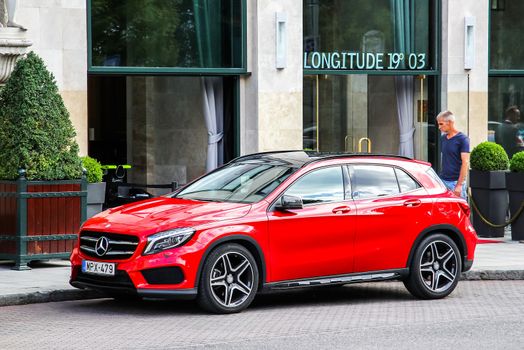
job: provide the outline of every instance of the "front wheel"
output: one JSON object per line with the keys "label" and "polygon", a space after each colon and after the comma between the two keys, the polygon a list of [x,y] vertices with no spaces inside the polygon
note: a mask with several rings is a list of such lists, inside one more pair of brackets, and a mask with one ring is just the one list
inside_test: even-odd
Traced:
{"label": "front wheel", "polygon": [[217,248],[210,253],[205,262],[199,284],[198,302],[201,307],[208,311],[216,313],[232,313],[239,312],[247,308],[254,298],[258,287],[259,275],[257,266],[255,260],[250,252],[243,246],[236,244],[225,244]]}
{"label": "front wheel", "polygon": [[436,299],[445,297],[451,293],[455,288],[458,282],[461,271],[461,256],[455,242],[447,236],[442,234],[434,234],[423,239],[416,249],[410,268],[410,273],[404,284],[408,290],[413,296],[424,299]]}

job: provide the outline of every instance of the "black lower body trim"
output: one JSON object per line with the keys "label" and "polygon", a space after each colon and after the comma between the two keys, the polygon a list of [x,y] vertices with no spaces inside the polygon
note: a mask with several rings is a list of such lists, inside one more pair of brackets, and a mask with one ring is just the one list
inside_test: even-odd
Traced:
{"label": "black lower body trim", "polygon": [[91,289],[99,291],[108,295],[108,296],[123,295],[132,295],[144,298],[157,299],[180,300],[191,300],[196,298],[198,290],[196,288],[192,289],[165,290],[151,289],[141,289],[127,288],[112,286],[105,286],[97,284],[75,281],[70,281],[70,284],[74,287],[82,289]]}
{"label": "black lower body trim", "polygon": [[188,300],[195,299],[197,295],[197,289],[196,288],[192,289],[188,289],[168,290],[146,289],[138,289],[137,292],[140,297],[158,299],[165,299],[184,300]]}
{"label": "black lower body trim", "polygon": [[472,268],[473,262],[473,260],[470,260],[464,259],[463,267],[462,272],[464,272],[468,271]]}
{"label": "black lower body trim", "polygon": [[136,289],[127,287],[115,286],[110,286],[97,284],[78,281],[70,281],[70,284],[74,287],[81,289],[91,289],[95,290],[111,295],[137,295]]}
{"label": "black lower body trim", "polygon": [[409,269],[405,268],[401,269],[378,271],[374,271],[362,273],[357,273],[342,275],[327,276],[304,279],[283,281],[279,282],[268,283],[264,287],[269,290],[284,289],[319,286],[332,285],[338,285],[362,282],[378,281],[383,280],[402,279],[409,275]]}

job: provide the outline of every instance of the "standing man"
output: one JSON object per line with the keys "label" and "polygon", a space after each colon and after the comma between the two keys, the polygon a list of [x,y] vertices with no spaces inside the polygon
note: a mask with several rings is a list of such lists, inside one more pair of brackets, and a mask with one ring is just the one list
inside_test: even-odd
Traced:
{"label": "standing man", "polygon": [[520,151],[521,147],[521,141],[518,136],[517,124],[520,120],[521,113],[517,106],[511,106],[506,109],[505,114],[505,120],[499,125],[498,129],[495,134],[495,139],[496,143],[502,145],[511,160],[514,153]]}
{"label": "standing man", "polygon": [[455,124],[455,116],[449,111],[442,111],[436,118],[439,129],[443,134],[441,137],[442,168],[440,175],[447,188],[454,192],[458,196],[467,199],[466,191],[467,187],[466,183],[466,179],[469,168],[469,157],[470,147],[469,138],[461,132],[456,129]]}

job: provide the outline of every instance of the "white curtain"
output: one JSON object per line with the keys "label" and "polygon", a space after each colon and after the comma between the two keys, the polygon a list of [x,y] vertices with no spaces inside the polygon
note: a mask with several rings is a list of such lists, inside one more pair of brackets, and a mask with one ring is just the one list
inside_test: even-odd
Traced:
{"label": "white curtain", "polygon": [[[397,105],[397,113],[399,124],[400,141],[399,144],[399,155],[410,157],[414,158],[414,107],[413,103],[414,85],[414,81],[413,76],[399,76],[395,78],[395,85]],[[395,34],[394,47],[395,51],[407,55],[413,52],[414,47],[415,29],[415,0],[390,0],[390,5],[393,25],[395,30]],[[405,62],[400,67],[406,69]]]}
{"label": "white curtain", "polygon": [[202,77],[203,104],[203,108],[206,126],[208,131],[208,144],[206,164],[206,173],[216,168],[223,163],[223,89],[222,78],[216,77]]}
{"label": "white curtain", "polygon": [[414,81],[413,76],[397,76],[395,79],[395,85],[397,105],[397,113],[399,125],[400,140],[399,147],[399,155],[414,158],[414,134],[415,130],[414,125],[414,100],[413,95]]}

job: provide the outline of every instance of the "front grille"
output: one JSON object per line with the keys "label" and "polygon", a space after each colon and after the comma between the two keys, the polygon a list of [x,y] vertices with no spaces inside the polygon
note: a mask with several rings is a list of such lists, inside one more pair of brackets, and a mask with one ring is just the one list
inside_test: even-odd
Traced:
{"label": "front grille", "polygon": [[79,271],[75,281],[85,283],[91,286],[96,287],[112,289],[136,289],[130,278],[126,272],[121,270],[117,270],[114,276],[103,276],[88,274]]}
{"label": "front grille", "polygon": [[[112,260],[122,260],[130,258],[134,253],[138,245],[139,241],[138,237],[127,235],[102,232],[88,231],[82,231],[80,234],[80,249],[83,254],[100,259],[100,258]],[[95,248],[97,241],[102,237],[106,237],[109,244],[105,253],[106,254],[98,255]]]}

